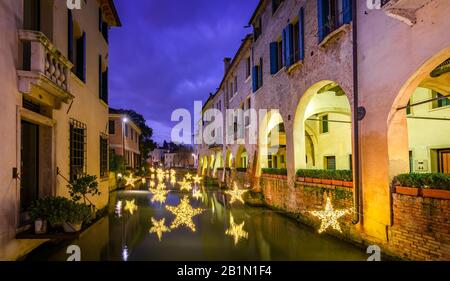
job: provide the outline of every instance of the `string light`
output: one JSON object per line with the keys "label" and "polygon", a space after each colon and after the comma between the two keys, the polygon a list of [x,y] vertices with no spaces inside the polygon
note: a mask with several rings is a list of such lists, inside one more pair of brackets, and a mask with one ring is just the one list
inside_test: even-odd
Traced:
{"label": "string light", "polygon": [[132,175],[131,173],[129,177],[125,176],[124,178],[126,181],[125,186],[130,186],[135,187],[135,183],[136,179],[133,177],[133,173]]}
{"label": "string light", "polygon": [[342,231],[339,224],[338,219],[346,214],[347,214],[351,211],[349,209],[335,210],[334,209],[331,203],[331,201],[329,197],[327,197],[326,202],[325,210],[321,211],[310,211],[311,214],[317,217],[321,220],[321,225],[317,233],[321,233],[330,227],[339,232],[342,233]]}
{"label": "string light", "polygon": [[136,210],[137,211],[138,208],[136,204],[135,205],[135,201],[134,199],[130,201],[128,200],[126,200],[124,210],[129,212],[132,216]]}
{"label": "string light", "polygon": [[246,232],[243,228],[245,224],[245,221],[244,221],[240,224],[236,224],[232,215],[231,213],[230,216],[230,226],[225,232],[226,235],[232,236],[234,240],[234,243],[236,246],[240,239],[247,239],[248,237],[248,232]]}
{"label": "string light", "polygon": [[166,206],[167,210],[176,216],[175,220],[174,220],[169,228],[174,229],[182,225],[188,227],[192,232],[196,232],[196,227],[192,219],[193,217],[202,213],[205,209],[197,208],[193,209],[189,202],[188,196],[184,196],[179,205],[175,207],[173,206]]}
{"label": "string light", "polygon": [[239,189],[235,181],[234,184],[234,188],[231,190],[229,190],[225,191],[225,193],[231,196],[230,203],[231,204],[232,204],[236,201],[240,201],[243,205],[245,203],[243,199],[243,194],[244,194],[249,191],[247,190],[243,190]]}
{"label": "string light", "polygon": [[159,241],[161,241],[163,233],[166,232],[170,232],[171,230],[165,224],[165,218],[161,219],[162,220],[157,220],[152,217],[151,219],[152,225],[153,226],[149,229],[149,233],[156,233],[157,237],[158,237]]}
{"label": "string light", "polygon": [[192,178],[194,183],[200,184],[200,183],[202,179],[203,178],[197,175],[196,175]]}
{"label": "string light", "polygon": [[183,191],[183,190],[190,191],[192,190],[192,187],[191,182],[187,181],[185,180],[187,179],[183,179],[183,181],[179,182],[180,186],[180,190]]}

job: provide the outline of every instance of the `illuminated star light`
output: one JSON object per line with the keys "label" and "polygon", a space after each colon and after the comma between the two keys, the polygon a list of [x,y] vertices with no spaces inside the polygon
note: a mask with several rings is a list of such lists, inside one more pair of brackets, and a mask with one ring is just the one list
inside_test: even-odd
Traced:
{"label": "illuminated star light", "polygon": [[244,221],[240,224],[236,224],[232,215],[230,213],[230,227],[226,230],[225,234],[233,237],[234,241],[234,243],[236,246],[240,239],[247,239],[248,237],[248,232],[246,232],[243,228],[245,224],[245,221]]}
{"label": "illuminated star light", "polygon": [[194,198],[198,200],[203,198],[203,196],[200,190],[196,190],[195,192],[194,190],[193,197]]}
{"label": "illuminated star light", "polygon": [[163,233],[166,232],[170,232],[171,230],[165,224],[165,218],[162,219],[158,221],[152,217],[151,219],[152,225],[153,226],[149,229],[149,233],[156,233],[157,237],[158,237],[159,241],[161,241]]}
{"label": "illuminated star light", "polygon": [[126,200],[124,210],[129,212],[132,216],[136,210],[137,212],[138,207],[135,203],[135,200],[134,199],[130,201],[128,200]]}
{"label": "illuminated star light", "polygon": [[174,220],[169,228],[174,229],[182,225],[188,227],[192,232],[196,232],[196,227],[192,219],[193,217],[202,213],[205,209],[198,208],[194,208],[189,204],[189,200],[188,196],[184,196],[179,205],[175,207],[176,206],[166,206],[167,210],[176,216],[175,220]]}
{"label": "illuminated star light", "polygon": [[176,178],[175,177],[171,177],[170,182],[171,184],[175,186],[177,182],[176,183]]}
{"label": "illuminated star light", "polygon": [[189,173],[188,172],[185,176],[186,179],[188,180],[192,179],[192,175]]}
{"label": "illuminated star light", "polygon": [[197,175],[196,175],[192,178],[194,182],[195,183],[200,184],[200,183],[202,179],[203,178]]}
{"label": "illuminated star light", "polygon": [[192,190],[191,182],[187,181],[185,180],[187,179],[183,179],[183,181],[179,182],[180,186],[180,190],[183,191],[183,190],[190,191]]}
{"label": "illuminated star light", "polygon": [[151,188],[155,187],[155,182],[154,181],[151,181],[150,180],[149,185]]}
{"label": "illuminated star light", "polygon": [[244,194],[249,191],[247,190],[242,190],[238,188],[236,183],[234,183],[234,188],[231,190],[229,190],[225,191],[225,193],[231,196],[230,203],[231,204],[232,204],[236,201],[240,201],[243,205],[245,203],[243,199],[243,194]]}
{"label": "illuminated star light", "polygon": [[129,177],[125,176],[124,178],[126,181],[125,186],[130,186],[135,187],[135,183],[136,179],[134,178],[132,174]]}
{"label": "illuminated star light", "polygon": [[166,189],[166,187],[165,183],[161,182],[162,183],[158,183],[157,188],[158,189]]}
{"label": "illuminated star light", "polygon": [[329,197],[327,197],[326,203],[325,210],[321,211],[310,211],[311,214],[317,217],[321,220],[321,226],[318,231],[318,233],[321,233],[330,227],[331,227],[342,234],[342,231],[339,224],[338,219],[346,214],[350,213],[350,209],[334,210]]}
{"label": "illuminated star light", "polygon": [[150,169],[151,174],[152,173],[156,172],[155,171],[155,170],[152,166]]}
{"label": "illuminated star light", "polygon": [[165,203],[166,199],[167,199],[167,195],[170,191],[162,189],[149,189],[150,192],[153,196],[151,200],[152,204],[154,202]]}

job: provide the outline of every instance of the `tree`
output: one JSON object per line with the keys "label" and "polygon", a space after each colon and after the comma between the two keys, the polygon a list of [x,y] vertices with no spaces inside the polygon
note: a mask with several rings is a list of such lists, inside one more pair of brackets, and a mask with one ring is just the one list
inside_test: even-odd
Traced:
{"label": "tree", "polygon": [[133,110],[129,109],[111,109],[110,107],[110,112],[126,115],[141,129],[141,133],[139,141],[140,146],[141,160],[141,164],[145,162],[151,151],[158,145],[154,142],[152,138],[153,134],[153,129],[147,125],[144,117],[140,114]]}

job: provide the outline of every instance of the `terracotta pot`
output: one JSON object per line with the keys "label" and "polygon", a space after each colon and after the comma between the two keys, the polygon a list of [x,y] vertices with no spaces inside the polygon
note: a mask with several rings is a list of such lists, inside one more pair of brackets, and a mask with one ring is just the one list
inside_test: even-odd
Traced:
{"label": "terracotta pot", "polygon": [[306,181],[305,180],[305,178],[303,177],[297,177],[297,181],[302,182]]}
{"label": "terracotta pot", "polygon": [[313,179],[311,178],[306,177],[305,180],[305,182],[312,183],[313,181]]}
{"label": "terracotta pot", "polygon": [[341,180],[332,180],[332,185],[337,186],[342,186],[343,185],[343,181]]}
{"label": "terracotta pot", "polygon": [[419,194],[419,188],[407,187],[400,186],[396,186],[396,193],[404,195],[413,196],[418,196]]}
{"label": "terracotta pot", "polygon": [[429,189],[422,189],[422,191],[423,197],[441,199],[445,199],[450,200],[450,190]]}
{"label": "terracotta pot", "polygon": [[332,185],[332,180],[328,179],[322,179],[321,182],[322,184],[327,185]]}
{"label": "terracotta pot", "polygon": [[321,179],[313,178],[313,183],[319,183],[319,184],[323,181]]}
{"label": "terracotta pot", "polygon": [[353,182],[352,181],[348,182],[349,181],[343,181],[343,186],[346,187],[353,187]]}
{"label": "terracotta pot", "polygon": [[69,233],[77,232],[81,230],[82,223],[76,223],[64,222],[63,225],[64,232]]}
{"label": "terracotta pot", "polygon": [[47,231],[47,221],[45,220],[40,219],[36,219],[34,223],[35,225],[35,234],[45,234]]}

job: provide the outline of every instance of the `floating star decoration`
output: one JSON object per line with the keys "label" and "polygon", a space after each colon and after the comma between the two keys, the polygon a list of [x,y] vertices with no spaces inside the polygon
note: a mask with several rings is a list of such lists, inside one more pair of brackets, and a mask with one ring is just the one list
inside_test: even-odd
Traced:
{"label": "floating star decoration", "polygon": [[158,189],[166,189],[166,186],[164,182],[160,182],[162,183],[158,183],[157,188]]}
{"label": "floating star decoration", "polygon": [[149,189],[150,192],[153,196],[151,200],[152,204],[154,202],[158,202],[162,204],[163,203],[166,201],[167,197],[167,195],[170,191],[162,189]]}
{"label": "floating star decoration", "polygon": [[317,217],[321,220],[321,226],[318,231],[318,233],[321,233],[330,227],[331,227],[342,234],[342,231],[339,224],[338,219],[346,214],[350,213],[350,209],[334,210],[334,209],[331,203],[331,201],[329,197],[327,197],[326,203],[325,210],[321,211],[310,211],[311,214]]}
{"label": "floating star decoration", "polygon": [[234,241],[234,243],[236,246],[240,239],[247,239],[248,237],[248,232],[246,232],[243,228],[245,224],[245,221],[244,221],[240,224],[236,224],[232,215],[230,213],[230,227],[226,230],[225,234],[233,237]]}
{"label": "floating star decoration", "polygon": [[192,219],[193,217],[202,213],[205,209],[198,208],[194,208],[189,204],[189,200],[188,196],[184,196],[179,205],[175,207],[176,206],[166,206],[167,210],[176,216],[175,220],[172,223],[170,227],[172,229],[179,227],[181,225],[188,227],[192,232],[196,232],[196,227]]}
{"label": "floating star decoration", "polygon": [[156,172],[155,171],[155,170],[152,166],[150,169],[151,174],[152,173]]}
{"label": "floating star decoration", "polygon": [[185,180],[187,179],[183,179],[183,181],[179,182],[180,186],[180,190],[183,191],[181,190],[191,191],[192,189],[192,187],[191,182],[187,181]]}
{"label": "floating star decoration", "polygon": [[132,216],[136,210],[137,211],[138,208],[136,204],[135,205],[135,201],[134,199],[130,201],[128,200],[126,200],[124,210],[129,212]]}
{"label": "floating star decoration", "polygon": [[186,179],[188,180],[192,179],[192,175],[189,173],[188,172],[185,176]]}
{"label": "floating star decoration", "polygon": [[195,183],[200,184],[200,183],[202,179],[203,178],[197,175],[196,175],[192,178],[194,182]]}
{"label": "floating star decoration", "polygon": [[175,176],[176,175],[176,171],[173,169],[170,170],[170,175],[173,176]]}
{"label": "floating star decoration", "polygon": [[176,185],[177,181],[176,183],[176,178],[175,177],[171,177],[170,182],[172,185]]}
{"label": "floating star decoration", "polygon": [[142,184],[146,184],[146,179],[144,178],[141,179],[142,183]]}
{"label": "floating star decoration", "polygon": [[193,198],[194,198],[198,200],[203,198],[203,196],[200,190],[195,190],[193,194]]}
{"label": "floating star decoration", "polygon": [[153,181],[155,178],[155,174],[151,174],[150,177]]}
{"label": "floating star decoration", "polygon": [[231,204],[232,204],[236,201],[240,201],[243,205],[244,203],[243,197],[244,196],[242,195],[249,191],[247,190],[243,190],[239,189],[236,183],[234,183],[234,188],[231,190],[229,190],[225,191],[225,193],[231,196],[230,203]]}
{"label": "floating star decoration", "polygon": [[152,179],[149,183],[150,188],[151,188],[155,187],[155,183]]}
{"label": "floating star decoration", "polygon": [[125,176],[124,178],[126,181],[125,186],[130,186],[135,187],[135,183],[136,179],[134,178],[132,174],[129,177]]}
{"label": "floating star decoration", "polygon": [[170,232],[171,230],[165,224],[165,218],[161,219],[162,220],[157,220],[152,217],[151,219],[152,225],[153,226],[149,229],[149,233],[156,233],[157,237],[158,237],[159,241],[161,241],[163,233],[166,232]]}

